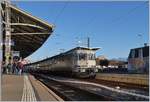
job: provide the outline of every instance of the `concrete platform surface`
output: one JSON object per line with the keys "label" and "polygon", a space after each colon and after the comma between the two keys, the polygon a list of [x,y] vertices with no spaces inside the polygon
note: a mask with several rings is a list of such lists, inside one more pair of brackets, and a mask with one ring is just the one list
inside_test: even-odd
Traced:
{"label": "concrete platform surface", "polygon": [[2,101],[21,101],[23,91],[24,83],[23,76],[9,75],[2,75],[2,87],[1,85],[2,91]]}
{"label": "concrete platform surface", "polygon": [[149,86],[149,75],[147,74],[120,74],[106,73],[97,73],[96,78],[97,79],[105,80],[110,81],[123,82],[132,84],[143,85]]}
{"label": "concrete platform surface", "polygon": [[51,90],[48,88],[43,84],[41,82],[34,78],[34,76],[29,75],[29,79],[31,80],[32,85],[34,85],[34,88],[33,86],[35,93],[35,94],[37,98],[38,101],[63,101],[63,99],[62,99],[58,96]]}
{"label": "concrete platform surface", "polygon": [[23,75],[2,75],[2,101],[63,101],[63,99],[62,99],[58,96],[52,91],[39,81],[34,78],[34,76],[25,74]]}

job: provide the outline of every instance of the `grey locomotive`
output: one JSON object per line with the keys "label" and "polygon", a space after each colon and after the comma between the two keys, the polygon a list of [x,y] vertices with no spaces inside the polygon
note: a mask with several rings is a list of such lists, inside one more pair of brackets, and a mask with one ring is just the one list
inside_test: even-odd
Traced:
{"label": "grey locomotive", "polygon": [[95,54],[96,50],[100,49],[98,48],[91,48],[81,47],[77,47],[65,52],[60,54],[43,60],[33,63],[31,63],[25,66],[31,71],[32,69],[32,71],[48,73],[60,75],[69,75],[81,78],[95,78],[96,74],[96,72],[99,70],[96,67]]}

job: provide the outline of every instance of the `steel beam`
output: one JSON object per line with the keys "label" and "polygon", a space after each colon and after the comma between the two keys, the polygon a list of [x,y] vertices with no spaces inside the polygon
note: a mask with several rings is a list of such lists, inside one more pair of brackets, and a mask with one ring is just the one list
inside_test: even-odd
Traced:
{"label": "steel beam", "polygon": [[11,8],[16,11],[20,12],[25,15],[29,17],[30,17],[36,21],[38,21],[48,26],[49,27],[54,28],[55,26],[51,24],[49,24],[46,22],[38,18],[33,16],[26,12],[17,8],[18,7],[14,7],[13,5],[10,5]]}
{"label": "steel beam", "polygon": [[25,26],[34,27],[40,29],[45,30],[47,30],[42,27],[36,25],[24,23],[11,23],[11,26]]}
{"label": "steel beam", "polygon": [[41,34],[45,35],[43,34],[49,35],[49,33],[11,33],[11,35],[43,35]]}

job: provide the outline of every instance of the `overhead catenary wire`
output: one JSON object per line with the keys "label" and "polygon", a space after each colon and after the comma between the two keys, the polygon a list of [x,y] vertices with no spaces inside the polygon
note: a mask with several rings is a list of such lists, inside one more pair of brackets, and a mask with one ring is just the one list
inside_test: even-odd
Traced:
{"label": "overhead catenary wire", "polygon": [[[129,16],[131,14],[141,7],[144,7],[142,6],[149,2],[145,1],[145,2],[141,4],[136,6],[128,11],[128,12],[123,15],[120,16],[115,19],[114,19],[111,21],[112,23],[117,21],[125,19],[125,17]],[[110,24],[110,23],[109,22],[109,24]]]}
{"label": "overhead catenary wire", "polygon": [[[118,17],[111,20],[110,20],[108,24],[109,24],[107,28],[115,24],[116,24],[116,22],[126,19],[126,17],[130,15],[138,9],[142,7],[144,6],[142,5],[146,5],[144,4],[148,3],[148,1],[145,1],[143,2],[138,5],[137,5],[131,9],[127,11],[127,12],[122,15],[121,15]],[[90,34],[93,34],[92,31],[93,28],[91,27],[90,26],[95,23],[93,23],[97,17],[95,14],[92,18],[91,16],[91,18],[86,24],[85,22],[85,26],[82,26],[82,31],[80,29],[80,33],[83,31],[84,32],[86,28],[86,32],[87,30],[87,28],[90,27],[90,33],[89,31],[87,35],[87,33],[84,33],[84,36],[86,34],[86,36],[90,37],[89,33]],[[78,29],[77,33],[75,33],[76,35],[79,31]]]}
{"label": "overhead catenary wire", "polygon": [[56,24],[59,18],[64,11],[67,6],[69,2],[70,1],[65,1],[65,3],[61,10],[60,11],[56,16],[54,20],[54,24]]}
{"label": "overhead catenary wire", "polygon": [[[113,19],[108,23],[110,27],[111,23],[114,24],[118,21],[121,20],[126,19],[124,18],[131,14],[135,11],[141,7],[145,4],[149,2],[147,1],[143,1],[145,2],[141,4],[140,2],[140,5],[138,5],[135,7],[131,9],[127,12],[125,14],[121,15],[118,17]],[[94,17],[93,17],[88,21],[89,22],[85,24],[85,27],[84,25],[82,29],[84,32],[85,29],[83,28],[86,28],[92,25],[95,20],[95,18],[96,18],[98,17],[94,15]],[[77,34],[79,32],[78,30]],[[92,28],[91,27],[91,29],[92,29]],[[87,32],[87,29],[86,30]],[[81,32],[81,31],[80,30],[80,32]]]}
{"label": "overhead catenary wire", "polygon": [[[58,14],[56,16],[53,23],[56,25],[56,24],[58,20],[65,10],[69,2],[69,0],[67,1],[65,1],[65,3]],[[59,34],[55,34],[54,38],[55,37],[59,37],[61,35]]]}

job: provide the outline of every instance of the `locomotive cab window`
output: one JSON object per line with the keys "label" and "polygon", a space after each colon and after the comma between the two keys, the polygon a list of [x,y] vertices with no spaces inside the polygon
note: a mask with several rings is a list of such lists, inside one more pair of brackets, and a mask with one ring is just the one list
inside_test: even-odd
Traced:
{"label": "locomotive cab window", "polygon": [[95,54],[88,54],[88,60],[95,60]]}
{"label": "locomotive cab window", "polygon": [[79,60],[86,60],[86,54],[82,53],[80,53],[79,56]]}
{"label": "locomotive cab window", "polygon": [[95,60],[95,54],[91,54],[81,53],[79,55],[79,60]]}

